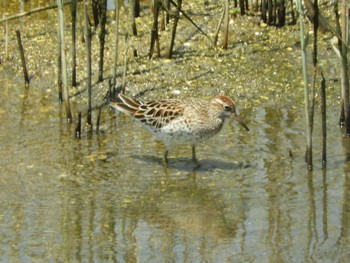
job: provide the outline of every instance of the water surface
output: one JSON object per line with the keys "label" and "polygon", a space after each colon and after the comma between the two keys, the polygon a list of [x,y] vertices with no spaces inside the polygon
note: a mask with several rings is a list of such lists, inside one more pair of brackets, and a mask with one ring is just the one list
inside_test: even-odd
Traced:
{"label": "water surface", "polygon": [[[249,41],[254,38],[258,42],[267,34],[284,34],[280,31],[256,27],[257,33],[248,36],[238,30],[235,35],[250,43],[235,41],[227,52],[205,50],[200,56],[193,50],[199,38],[197,34],[178,44],[175,60],[156,59],[152,61],[143,60],[147,53],[130,65],[128,93],[144,98],[186,96],[191,95],[207,98],[222,91],[236,99],[242,116],[250,128],[249,133],[233,121],[227,122],[219,135],[197,146],[198,169],[191,162],[191,148],[185,145],[170,151],[169,168],[162,165],[164,148],[148,131],[124,115],[116,116],[107,106],[102,109],[102,132],[89,134],[85,129],[80,140],[74,137],[76,122],[71,125],[65,122],[64,107],[57,102],[54,70],[48,66],[55,60],[54,54],[44,52],[46,70],[29,68],[34,80],[29,88],[23,86],[16,53],[12,51],[13,61],[2,64],[0,83],[0,160],[2,169],[0,183],[0,262],[170,262],[345,262],[349,258],[350,194],[349,140],[343,136],[344,131],[337,126],[338,114],[338,83],[328,81],[328,133],[327,166],[322,170],[319,104],[316,108],[314,135],[314,171],[308,171],[304,161],[305,139],[302,87],[299,63],[300,53],[291,43],[281,46],[279,41],[271,40],[271,51]],[[27,41],[41,45],[44,35],[30,33]],[[324,65],[330,80],[337,72],[332,63]],[[77,99],[73,104],[74,113],[84,108]],[[34,47],[26,51],[29,55],[36,51]],[[323,55],[331,58],[327,50]],[[93,112],[94,123],[97,113]]]}

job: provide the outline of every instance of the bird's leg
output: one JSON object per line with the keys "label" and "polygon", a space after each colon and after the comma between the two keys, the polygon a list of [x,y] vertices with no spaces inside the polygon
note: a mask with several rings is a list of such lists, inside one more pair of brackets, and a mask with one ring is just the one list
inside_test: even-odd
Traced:
{"label": "bird's leg", "polygon": [[192,159],[193,163],[198,164],[198,161],[196,157],[195,150],[195,145],[192,145]]}

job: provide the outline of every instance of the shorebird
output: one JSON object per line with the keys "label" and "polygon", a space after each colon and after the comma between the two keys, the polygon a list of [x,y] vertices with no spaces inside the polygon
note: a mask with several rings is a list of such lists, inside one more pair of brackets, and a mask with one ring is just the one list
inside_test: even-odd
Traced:
{"label": "shorebird", "polygon": [[249,129],[242,119],[237,115],[236,111],[235,102],[230,98],[226,96],[217,96],[209,101],[197,98],[185,99],[187,100],[177,99],[157,100],[144,102],[131,98],[119,93],[115,101],[110,101],[110,106],[120,111],[129,115],[140,122],[152,132],[153,132],[158,139],[162,141],[166,146],[164,157],[165,164],[168,164],[168,153],[170,148],[179,144],[192,144],[192,161],[198,164],[195,152],[195,145],[199,142],[204,141],[218,133],[222,129],[225,119],[230,118],[234,119],[248,131]]}

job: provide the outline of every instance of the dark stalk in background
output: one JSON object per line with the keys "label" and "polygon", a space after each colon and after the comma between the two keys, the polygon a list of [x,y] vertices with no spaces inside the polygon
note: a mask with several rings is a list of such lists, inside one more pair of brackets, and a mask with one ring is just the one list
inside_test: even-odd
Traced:
{"label": "dark stalk in background", "polygon": [[[115,21],[116,19],[115,28],[115,34],[116,38],[115,41],[115,45],[114,50],[115,48],[114,59],[113,78],[113,89],[117,88],[116,87],[116,83],[118,60],[118,52],[119,34],[119,0],[115,0]],[[111,92],[110,95],[111,97]]]}
{"label": "dark stalk in background", "polygon": [[166,27],[167,24],[168,26],[170,19],[169,13],[170,9],[170,0],[164,0],[163,3],[163,7],[166,9],[162,12],[163,14],[163,16],[161,24],[161,31],[164,31]]}
{"label": "dark stalk in background", "polygon": [[180,18],[180,13],[182,2],[182,0],[179,0],[177,1],[176,10],[177,8],[174,20],[174,22],[171,37],[169,49],[167,56],[168,59],[172,58],[173,49],[175,40],[176,33],[177,27],[178,22]]}
{"label": "dark stalk in background", "polygon": [[18,45],[21,59],[23,72],[25,83],[25,85],[29,85],[29,78],[26,63],[24,51],[23,44],[22,46],[21,34],[19,30],[16,30],[16,33]]}
{"label": "dark stalk in background", "polygon": [[341,21],[341,35],[343,39],[344,43],[341,44],[341,50],[340,48],[341,54],[342,88],[342,92],[344,112],[346,132],[346,136],[350,137],[350,122],[349,89],[349,84],[348,61],[348,47],[349,42],[348,23],[348,4],[347,0],[342,0]]}
{"label": "dark stalk in background", "polygon": [[[266,25],[267,21],[267,0],[261,0],[261,18],[262,20]],[[290,0],[292,1],[294,0]]]}
{"label": "dark stalk in background", "polygon": [[100,125],[101,111],[102,107],[99,107],[98,115],[96,125],[96,134],[98,134],[100,130]]}
{"label": "dark stalk in background", "polygon": [[327,134],[326,115],[326,82],[322,70],[321,72],[322,79],[321,84],[321,105],[322,125],[322,166],[324,167],[326,166],[327,158],[327,150],[326,152],[327,144]]}
{"label": "dark stalk in background", "polygon": [[60,103],[62,103],[64,99],[63,98],[63,91],[62,74],[62,62],[61,47],[61,43],[60,30],[58,30],[58,41],[57,58],[57,76],[58,94],[58,99]]}
{"label": "dark stalk in background", "polygon": [[88,103],[87,122],[88,126],[90,127],[90,132],[92,129],[92,116],[91,118],[92,110],[92,91],[91,70],[91,28],[89,22],[86,0],[84,0],[84,18],[85,24],[84,22],[85,36],[86,52],[87,66],[87,70],[86,75],[87,81],[86,83],[88,91]]}
{"label": "dark stalk in background", "polygon": [[273,23],[273,0],[267,0],[268,18],[267,24],[270,25],[274,24]]}
{"label": "dark stalk in background", "polygon": [[107,0],[99,0],[100,2],[99,7],[100,5],[99,16],[99,32],[100,48],[100,52],[98,80],[99,82],[103,81],[103,75],[104,55],[105,39],[106,31],[107,11]]}
{"label": "dark stalk in background", "polygon": [[[348,39],[348,35],[346,31],[347,25],[347,14],[346,7],[343,7],[342,17],[340,17],[338,7],[338,1],[336,1],[334,5],[334,9],[337,35],[338,37],[338,46],[341,63],[341,107],[339,120],[339,124],[341,127],[346,126],[346,135],[349,136],[350,123],[348,124],[350,116],[349,115],[349,82],[347,60],[347,53]],[[346,12],[343,14],[344,10]]]}
{"label": "dark stalk in background", "polygon": [[[136,18],[140,17],[140,0],[135,0],[135,5],[134,9],[135,15]],[[166,1],[168,0],[164,0]]]}
{"label": "dark stalk in background", "polygon": [[160,56],[160,47],[159,43],[158,26],[158,19],[160,7],[160,4],[158,0],[152,0],[151,5],[153,16],[153,24],[151,32],[151,38],[149,55],[149,59],[153,58],[151,57],[153,56],[155,43],[157,43],[157,54],[159,58]]}
{"label": "dark stalk in background", "polygon": [[293,25],[296,24],[296,19],[294,9],[294,1],[292,0],[290,0],[290,5],[291,9],[290,13],[292,18],[291,24]]}
{"label": "dark stalk in background", "polygon": [[[243,0],[239,0],[240,12],[241,15],[245,15],[245,1]],[[228,2],[229,2],[229,0],[225,0]]]}
{"label": "dark stalk in background", "polygon": [[283,27],[285,24],[286,20],[285,15],[286,15],[285,0],[279,0],[278,3],[277,11],[278,9],[277,15],[278,23],[277,21],[277,26],[279,27]]}
{"label": "dark stalk in background", "polygon": [[76,29],[77,11],[77,0],[72,0],[71,3],[71,8],[72,26],[71,30],[72,36],[72,86],[77,86],[76,73]]}
{"label": "dark stalk in background", "polygon": [[[94,23],[94,27],[97,27],[99,23],[99,0],[91,0],[92,11],[93,13]],[[85,0],[84,0],[84,4],[85,2]]]}
{"label": "dark stalk in background", "polygon": [[[130,0],[130,6],[131,20],[132,32],[133,36],[137,36],[137,29],[135,20],[136,16],[136,0]],[[133,50],[134,56],[135,57],[139,56],[138,55],[137,50],[135,49]]]}
{"label": "dark stalk in background", "polygon": [[311,90],[310,112],[311,130],[311,134],[313,131],[314,116],[315,104],[315,100],[316,80],[318,72],[318,56],[317,41],[319,22],[319,18],[318,14],[319,14],[318,4],[318,0],[314,0],[314,10],[315,14],[313,18],[313,35],[314,33],[313,42],[313,50],[312,54],[313,68],[313,86]]}

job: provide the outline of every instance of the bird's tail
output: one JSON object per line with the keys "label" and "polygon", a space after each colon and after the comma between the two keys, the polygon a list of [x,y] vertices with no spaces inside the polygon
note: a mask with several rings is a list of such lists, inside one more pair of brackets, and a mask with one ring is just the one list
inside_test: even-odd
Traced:
{"label": "bird's tail", "polygon": [[124,113],[131,115],[135,115],[142,103],[139,101],[132,98],[126,96],[120,93],[119,93],[116,101],[112,101],[110,102],[110,106]]}

